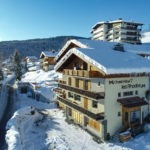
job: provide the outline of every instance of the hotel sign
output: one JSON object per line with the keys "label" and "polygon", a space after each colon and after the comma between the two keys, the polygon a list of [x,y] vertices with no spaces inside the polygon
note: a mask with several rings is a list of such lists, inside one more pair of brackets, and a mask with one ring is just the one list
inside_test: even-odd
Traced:
{"label": "hotel sign", "polygon": [[146,86],[146,84],[142,83],[133,83],[133,79],[126,79],[122,80],[111,80],[109,81],[109,85],[113,85],[120,84],[122,89],[136,88],[145,88]]}

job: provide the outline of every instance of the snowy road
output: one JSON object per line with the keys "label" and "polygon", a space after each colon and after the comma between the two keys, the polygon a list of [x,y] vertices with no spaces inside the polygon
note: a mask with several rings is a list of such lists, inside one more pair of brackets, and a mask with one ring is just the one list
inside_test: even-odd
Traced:
{"label": "snowy road", "polygon": [[[5,92],[0,94],[4,94],[3,95],[5,94],[6,97],[5,98],[8,102],[7,101],[7,105],[3,115],[2,119],[0,123],[0,150],[8,149],[7,148],[7,146],[5,140],[5,136],[6,132],[5,129],[7,121],[10,119],[13,113],[13,109],[14,93],[14,88],[8,85],[4,85],[4,91],[1,92]],[[14,80],[12,80],[11,79],[10,83],[12,83],[12,81],[14,82]]]}

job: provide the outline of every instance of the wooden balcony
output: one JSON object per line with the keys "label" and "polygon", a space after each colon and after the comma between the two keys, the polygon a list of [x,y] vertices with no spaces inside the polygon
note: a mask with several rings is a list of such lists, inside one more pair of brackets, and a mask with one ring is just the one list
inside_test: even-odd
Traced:
{"label": "wooden balcony", "polygon": [[66,84],[66,81],[61,80],[57,80],[58,83],[62,84]]}
{"label": "wooden balcony", "polygon": [[85,77],[89,77],[87,78],[92,77],[100,77],[100,73],[98,71],[94,71],[80,70],[74,70],[68,69],[64,69],[63,73],[66,75],[76,76]]}
{"label": "wooden balcony", "polygon": [[55,92],[61,94],[63,94],[63,92],[61,88],[56,88],[52,90]]}
{"label": "wooden balcony", "polygon": [[87,115],[92,118],[96,120],[103,120],[104,118],[104,113],[101,113],[95,114],[77,105],[66,99],[62,97],[57,97],[57,100],[69,106],[70,107],[71,107],[81,112],[82,113]]}
{"label": "wooden balcony", "polygon": [[104,99],[104,92],[97,92],[89,91],[77,88],[73,87],[70,86],[65,84],[59,83],[58,82],[58,87],[60,87],[60,88],[68,90],[82,95],[95,99]]}

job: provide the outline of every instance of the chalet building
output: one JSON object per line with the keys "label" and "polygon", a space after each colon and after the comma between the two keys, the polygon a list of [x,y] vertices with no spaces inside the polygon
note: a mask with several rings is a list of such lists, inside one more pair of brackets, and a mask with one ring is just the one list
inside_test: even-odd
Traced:
{"label": "chalet building", "polygon": [[113,21],[99,22],[94,25],[91,32],[93,35],[92,39],[97,40],[107,41],[118,42],[124,42],[134,44],[140,44],[141,42],[141,35],[142,23],[138,23],[131,21],[125,21],[121,19],[120,19]]}
{"label": "chalet building", "polygon": [[55,58],[57,63],[54,70],[63,74],[62,80],[59,81],[58,88],[55,90],[57,94],[57,99],[59,106],[65,110],[66,116],[68,120],[72,120],[74,123],[78,124],[95,136],[100,138],[103,140],[107,139],[108,135],[112,136],[119,130],[124,131],[136,123],[140,126],[145,118],[149,112],[149,103],[146,93],[149,93],[149,83],[150,61],[133,53],[127,52],[122,48],[114,43],[113,47],[109,42],[103,42],[91,40],[69,40],[64,46]]}
{"label": "chalet building", "polygon": [[40,54],[41,63],[41,67],[44,68],[42,69],[46,71],[54,69],[55,61],[55,56],[58,54],[56,52],[46,51],[42,51],[41,56]]}

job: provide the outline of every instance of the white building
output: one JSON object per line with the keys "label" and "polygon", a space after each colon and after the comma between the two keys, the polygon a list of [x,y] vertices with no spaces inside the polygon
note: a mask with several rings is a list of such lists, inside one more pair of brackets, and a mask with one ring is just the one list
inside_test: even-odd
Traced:
{"label": "white building", "polygon": [[92,28],[92,30],[91,32],[93,35],[92,39],[97,40],[109,41],[118,42],[124,42],[134,44],[140,44],[141,42],[141,35],[142,23],[138,23],[131,21],[132,22],[121,20],[123,19],[119,19],[119,20],[112,21],[100,22],[96,23]]}

